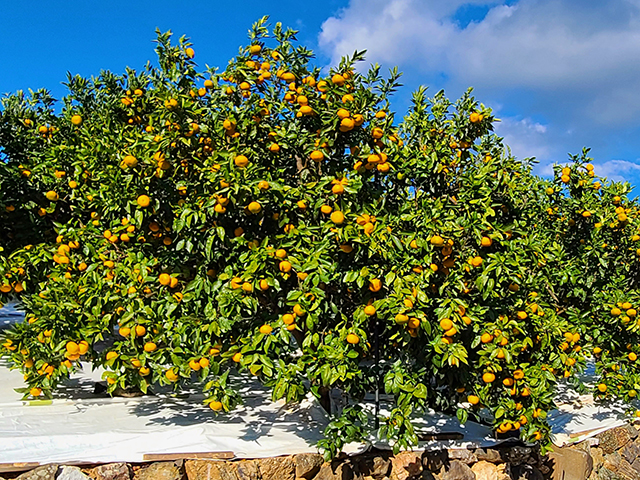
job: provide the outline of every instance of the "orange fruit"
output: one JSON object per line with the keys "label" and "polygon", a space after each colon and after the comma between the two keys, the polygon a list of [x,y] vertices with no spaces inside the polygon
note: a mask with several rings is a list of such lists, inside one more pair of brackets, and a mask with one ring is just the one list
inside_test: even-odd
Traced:
{"label": "orange fruit", "polygon": [[367,316],[371,316],[375,315],[376,311],[376,308],[372,305],[368,305],[364,308],[364,312]]}
{"label": "orange fruit", "polygon": [[338,74],[334,74],[331,79],[332,83],[335,85],[339,86],[343,86],[346,80],[343,75]]}
{"label": "orange fruit", "polygon": [[269,325],[265,324],[259,328],[259,332],[264,335],[268,335],[272,332],[273,328]]}
{"label": "orange fruit", "polygon": [[315,150],[311,152],[310,157],[313,160],[317,162],[322,161],[324,158],[324,154],[322,151],[318,150]]}
{"label": "orange fruit", "polygon": [[45,195],[46,198],[51,201],[57,201],[59,198],[58,194],[54,191],[47,191]]}
{"label": "orange fruit", "polygon": [[243,155],[239,155],[234,158],[234,163],[237,167],[242,168],[246,167],[249,163],[249,161],[247,157]]}
{"label": "orange fruit", "polygon": [[153,342],[146,342],[144,346],[144,351],[148,353],[155,351],[157,349],[157,345]]}
{"label": "orange fruit", "polygon": [[377,292],[381,290],[382,286],[382,281],[379,279],[375,278],[371,280],[370,281],[369,286],[369,290],[373,292]]}
{"label": "orange fruit", "polygon": [[482,237],[481,242],[481,246],[484,247],[490,247],[492,244],[492,239],[488,237]]}
{"label": "orange fruit", "polygon": [[439,323],[442,330],[448,331],[449,330],[453,327],[453,322],[448,318],[443,318]]}
{"label": "orange fruit", "polygon": [[467,400],[470,404],[475,405],[477,405],[480,401],[479,397],[475,395],[469,395],[467,398]]}
{"label": "orange fruit", "polygon": [[494,338],[491,334],[484,332],[481,337],[481,342],[484,343],[488,343],[492,342]]}
{"label": "orange fruit", "polygon": [[79,126],[82,124],[83,120],[81,116],[76,114],[71,117],[71,123],[75,126]]}
{"label": "orange fruit", "polygon": [[340,211],[334,211],[331,215],[330,217],[331,221],[337,225],[341,225],[344,221],[345,219],[344,214]]}
{"label": "orange fruit", "polygon": [[351,333],[347,335],[346,339],[348,343],[354,345],[359,343],[360,342],[360,338],[355,334]]}
{"label": "orange fruit", "polygon": [[145,208],[149,206],[151,200],[149,196],[145,195],[140,195],[137,199],[137,203],[140,207]]}
{"label": "orange fruit", "polygon": [[485,372],[482,376],[482,380],[486,383],[490,383],[494,382],[496,378],[494,373],[489,372]]}
{"label": "orange fruit", "polygon": [[223,404],[219,401],[213,400],[215,401],[213,401],[209,403],[209,407],[214,411],[218,411],[222,410],[223,406]]}
{"label": "orange fruit", "polygon": [[260,212],[262,208],[259,202],[253,201],[248,206],[249,213],[256,214]]}
{"label": "orange fruit", "polygon": [[159,277],[159,282],[160,284],[165,286],[169,285],[171,281],[171,277],[170,275],[166,273],[162,273]]}
{"label": "orange fruit", "polygon": [[285,260],[284,260],[279,263],[279,270],[284,273],[286,273],[290,272],[292,268],[292,264],[289,262]]}

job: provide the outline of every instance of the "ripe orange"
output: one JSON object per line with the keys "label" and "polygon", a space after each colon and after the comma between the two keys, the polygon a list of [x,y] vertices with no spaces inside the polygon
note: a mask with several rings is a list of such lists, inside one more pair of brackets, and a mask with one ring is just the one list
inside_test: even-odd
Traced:
{"label": "ripe orange", "polygon": [[331,215],[330,217],[331,221],[337,225],[341,225],[344,221],[345,219],[344,214],[340,211],[334,211]]}
{"label": "ripe orange", "polygon": [[370,281],[369,286],[369,290],[373,292],[377,292],[381,290],[382,286],[382,281],[379,279],[375,278],[371,280]]}
{"label": "ripe orange", "polygon": [[453,322],[448,318],[442,318],[444,319],[440,320],[440,327],[441,329],[446,331],[450,330],[453,326]]}
{"label": "ripe orange", "polygon": [[157,349],[157,345],[153,342],[146,342],[144,346],[144,351],[148,353],[155,351]]}
{"label": "ripe orange", "polygon": [[247,157],[243,155],[239,155],[235,157],[234,162],[237,167],[242,168],[246,167],[249,163],[249,161]]}
{"label": "ripe orange", "polygon": [[467,400],[470,404],[475,405],[476,405],[480,402],[480,398],[478,396],[474,395],[469,395],[467,398]]}
{"label": "ripe orange", "polygon": [[175,372],[173,368],[171,368],[165,372],[165,376],[169,381],[173,382],[177,381],[179,377],[178,376],[176,372]]}
{"label": "ripe orange", "polygon": [[255,202],[257,201],[252,201],[248,206],[249,213],[256,214],[260,212],[262,208],[260,204],[261,203]]}
{"label": "ripe orange", "polygon": [[360,338],[355,334],[351,333],[347,335],[346,339],[348,343],[354,345],[359,343],[360,342]]}
{"label": "ripe orange", "polygon": [[124,326],[119,328],[118,332],[121,336],[126,337],[130,334],[131,330],[129,327],[126,327]]}
{"label": "ripe orange", "polygon": [[264,324],[259,328],[259,332],[264,335],[270,335],[273,330],[273,329],[270,325]]}
{"label": "ripe orange", "polygon": [[489,372],[485,372],[482,376],[482,380],[486,383],[490,383],[494,382],[496,378],[494,373]]}
{"label": "ripe orange", "polygon": [[343,86],[345,83],[346,79],[342,75],[338,74],[334,74],[331,79],[332,83],[335,85],[339,86]]}
{"label": "ripe orange", "polygon": [[376,308],[372,305],[368,305],[364,308],[364,312],[367,316],[371,316],[375,315],[376,311]]}
{"label": "ripe orange", "polygon": [[284,273],[286,273],[290,272],[292,268],[292,264],[288,261],[284,260],[279,263],[279,270]]}
{"label": "ripe orange", "polygon": [[140,207],[145,208],[149,206],[151,200],[149,196],[145,195],[140,195],[137,199],[137,203]]}
{"label": "ripe orange", "polygon": [[166,273],[162,273],[159,277],[159,282],[160,284],[165,286],[169,285],[171,281],[171,277],[170,275]]}
{"label": "ripe orange", "polygon": [[481,338],[481,342],[484,343],[489,343],[493,341],[494,337],[490,333],[486,333],[486,332],[482,334]]}
{"label": "ripe orange", "polygon": [[240,352],[238,352],[233,355],[232,360],[236,363],[240,363],[242,359],[242,353]]}
{"label": "ripe orange", "polygon": [[313,160],[317,162],[322,161],[324,158],[324,154],[322,151],[318,150],[315,150],[311,152],[310,157]]}
{"label": "ripe orange", "polygon": [[492,244],[492,239],[488,237],[482,237],[481,242],[481,246],[484,247],[490,247]]}
{"label": "ripe orange", "polygon": [[57,201],[59,198],[58,194],[54,191],[47,191],[45,195],[46,198],[51,201]]}
{"label": "ripe orange", "polygon": [[339,130],[342,132],[348,132],[352,130],[354,128],[355,124],[354,120],[351,118],[343,118],[340,123]]}

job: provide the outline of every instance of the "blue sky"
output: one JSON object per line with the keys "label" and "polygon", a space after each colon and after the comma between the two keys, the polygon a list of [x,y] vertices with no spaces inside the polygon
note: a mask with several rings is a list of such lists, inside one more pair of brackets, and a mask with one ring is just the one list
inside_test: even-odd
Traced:
{"label": "blue sky", "polygon": [[578,153],[584,145],[592,148],[596,173],[640,186],[640,0],[471,0],[325,0],[321,2],[263,1],[226,2],[124,1],[99,2],[75,1],[56,2],[0,0],[0,48],[3,54],[0,72],[0,93],[45,87],[61,98],[67,71],[87,76],[98,74],[102,68],[121,73],[126,65],[136,69],[155,58],[153,39],[155,27],[192,38],[198,63],[223,67],[245,41],[247,30],[253,22],[266,13],[275,21],[300,30],[299,40],[317,52],[317,63],[323,67],[356,50],[368,49],[367,62],[378,62],[386,68],[399,65],[405,87],[395,96],[395,111],[404,112],[412,90],[422,83],[433,93],[444,87],[450,97],[457,97],[469,86],[474,86],[477,99],[493,108],[502,122],[496,127],[517,157],[536,156],[540,161],[537,173],[548,174],[553,163],[566,161],[568,153]]}

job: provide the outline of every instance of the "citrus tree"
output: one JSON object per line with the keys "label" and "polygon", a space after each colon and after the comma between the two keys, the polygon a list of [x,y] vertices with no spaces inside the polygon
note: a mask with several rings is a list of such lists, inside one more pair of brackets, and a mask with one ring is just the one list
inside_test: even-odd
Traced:
{"label": "citrus tree", "polygon": [[[419,88],[404,119],[395,119],[388,98],[399,86],[397,70],[384,79],[375,65],[362,74],[354,68],[364,55],[357,51],[326,73],[311,65],[312,52],[295,43],[295,32],[277,25],[269,33],[265,17],[251,28],[248,43],[222,72],[196,69],[193,46],[183,38],[174,46],[168,33],[158,33],[158,65],[120,75],[105,71],[95,78],[68,77],[69,94],[58,104],[44,91],[6,96],[0,114],[0,300],[18,299],[27,316],[2,336],[2,354],[25,375],[24,398],[47,396],[85,360],[104,367],[110,391],[199,382],[213,412],[226,412],[242,401],[229,379],[229,373],[253,376],[271,388],[274,398],[295,402],[311,392],[328,408],[329,391],[339,388],[350,400],[329,425],[320,446],[332,457],[345,442],[366,439],[372,432],[392,442],[396,450],[418,443],[410,417],[431,408],[491,423],[499,435],[518,435],[529,441],[548,440],[547,416],[559,381],[573,381],[592,354],[602,381],[592,388],[598,397],[636,397],[638,340],[638,203],[627,198],[630,186],[598,179],[584,151],[549,180],[532,175],[532,160],[516,160],[492,129],[493,113],[467,93],[453,104],[440,91],[431,99]],[[395,399],[387,416],[363,407],[362,398],[379,388]]]}

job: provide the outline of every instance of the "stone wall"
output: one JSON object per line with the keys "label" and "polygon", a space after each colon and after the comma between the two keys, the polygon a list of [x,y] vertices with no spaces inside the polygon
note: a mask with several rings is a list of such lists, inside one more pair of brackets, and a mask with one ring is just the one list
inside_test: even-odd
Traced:
{"label": "stone wall", "polygon": [[183,460],[136,465],[117,463],[87,467],[46,465],[21,474],[4,474],[0,479],[41,480],[242,480],[454,480],[640,480],[640,445],[639,426],[626,425],[605,432],[572,447],[558,448],[542,457],[535,448],[520,446],[505,446],[487,449],[445,450],[426,452],[402,452],[395,456],[385,451],[373,451],[353,457],[342,457],[327,464],[319,454],[302,454],[253,460],[226,461],[208,460]]}

